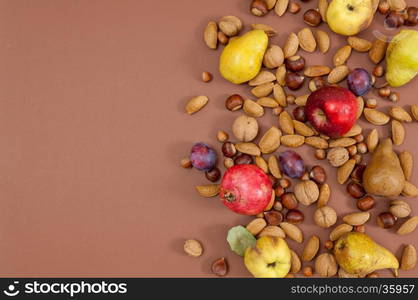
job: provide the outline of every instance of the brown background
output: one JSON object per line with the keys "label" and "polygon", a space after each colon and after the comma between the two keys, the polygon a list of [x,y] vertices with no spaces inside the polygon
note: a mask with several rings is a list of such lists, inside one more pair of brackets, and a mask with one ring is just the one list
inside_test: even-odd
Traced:
{"label": "brown background", "polygon": [[[40,0],[1,0],[0,8],[0,276],[210,276],[210,264],[216,258],[226,256],[230,264],[230,276],[248,276],[241,259],[229,251],[225,238],[229,227],[247,223],[251,218],[234,214],[222,206],[218,199],[202,199],[195,193],[194,186],[205,182],[204,175],[194,170],[184,170],[179,167],[180,158],[187,155],[193,142],[206,141],[219,149],[215,136],[218,129],[229,130],[235,116],[224,109],[224,100],[228,94],[239,92],[249,97],[248,87],[231,85],[221,78],[217,70],[218,51],[209,51],[202,41],[202,30],[209,20],[233,13],[243,19],[246,31],[253,22],[264,22],[275,27],[281,33],[272,41],[282,46],[288,33],[303,28],[302,14],[278,17],[273,13],[262,19],[250,15],[247,0],[222,1],[186,0],[171,1],[105,0],[86,1]],[[399,256],[403,243],[418,245],[417,233],[402,237],[375,226],[375,215],[387,208],[387,200],[381,200],[367,226],[367,233]],[[333,194],[330,204],[341,214],[356,211],[354,202],[335,181],[335,170],[320,162],[327,169]],[[211,101],[203,111],[191,117],[184,113],[184,104],[190,97],[201,94],[208,95]],[[188,258],[181,250],[185,238],[197,238],[203,243],[206,253],[199,259]],[[328,56],[303,54],[309,64],[331,63],[332,52],[344,43],[344,37],[332,36],[332,50]],[[306,220],[302,226],[306,237],[313,233],[319,234],[324,242],[330,230],[321,230],[312,223],[313,207],[305,210]],[[416,124],[407,124],[407,142],[398,149],[408,149],[417,157]],[[402,107],[414,103],[417,79],[400,90]],[[354,53],[349,62],[350,67],[365,66],[371,70],[367,55]],[[304,156],[308,165],[316,164],[311,147],[296,150]],[[213,83],[205,84],[199,80],[203,70],[211,71],[215,77]],[[277,123],[268,111],[262,129]],[[382,30],[383,16],[378,16],[373,27]],[[415,214],[418,210],[417,199],[410,201]],[[418,276],[418,268],[401,275]],[[388,136],[387,126],[379,129],[382,135]],[[379,100],[380,108],[388,106],[390,102]],[[301,247],[290,241],[290,246],[300,251]],[[418,184],[417,167],[412,181]],[[303,4],[303,11],[317,3]],[[372,37],[369,30],[361,36]]]}

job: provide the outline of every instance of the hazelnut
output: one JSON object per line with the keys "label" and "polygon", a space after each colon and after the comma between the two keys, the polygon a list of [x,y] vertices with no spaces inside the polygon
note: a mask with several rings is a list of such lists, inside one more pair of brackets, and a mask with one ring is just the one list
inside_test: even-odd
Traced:
{"label": "hazelnut", "polygon": [[308,9],[304,14],[303,18],[305,23],[309,25],[314,27],[319,26],[319,25],[322,21],[322,19],[321,15],[318,10],[312,9]]}
{"label": "hazelnut", "polygon": [[324,160],[326,157],[326,151],[323,149],[316,149],[315,152],[315,157],[319,160]]}
{"label": "hazelnut", "polygon": [[393,11],[386,16],[384,23],[387,27],[391,29],[400,27],[404,25],[404,20],[403,16],[400,13]]}
{"label": "hazelnut", "polygon": [[295,119],[303,123],[307,121],[307,117],[305,113],[305,108],[302,106],[297,106],[293,111],[292,113]]}
{"label": "hazelnut", "polygon": [[229,42],[229,37],[225,35],[222,31],[218,31],[217,37],[220,44],[225,45]]}
{"label": "hazelnut", "polygon": [[276,201],[273,206],[273,209],[278,211],[282,211],[283,210],[283,206],[281,202],[280,201]]}
{"label": "hazelnut", "polygon": [[193,257],[197,257],[201,256],[203,252],[203,248],[200,242],[196,240],[192,239],[188,239],[190,240],[186,240],[183,247],[185,252],[189,255]]}
{"label": "hazelnut", "polygon": [[418,8],[416,7],[411,7],[413,6],[409,7],[408,6],[407,13],[407,17],[405,21],[405,25],[410,26],[414,26],[418,24]]}
{"label": "hazelnut", "polygon": [[386,15],[388,12],[390,8],[389,3],[385,0],[382,1],[381,0],[378,6],[378,10],[381,14]]}
{"label": "hazelnut", "polygon": [[350,156],[351,157],[357,154],[357,147],[356,145],[352,145],[348,147],[347,148],[348,152]]}
{"label": "hazelnut", "polygon": [[212,265],[211,269],[213,273],[214,274],[218,276],[224,276],[227,274],[228,270],[228,265],[226,259],[223,257],[216,260],[212,263]]}
{"label": "hazelnut", "polygon": [[293,1],[291,1],[288,6],[288,11],[293,14],[297,14],[299,12],[301,8],[300,4],[297,3]]}
{"label": "hazelnut", "polygon": [[182,158],[180,163],[183,168],[192,168],[192,164],[189,158]]}
{"label": "hazelnut", "polygon": [[305,60],[303,57],[296,55],[297,56],[292,56],[287,58],[285,61],[285,65],[288,70],[295,72],[303,70],[305,66]]}
{"label": "hazelnut", "polygon": [[358,153],[364,154],[367,153],[368,149],[366,143],[362,142],[361,142],[357,144],[357,149]]}
{"label": "hazelnut", "polygon": [[298,206],[298,202],[295,197],[293,193],[284,193],[280,198],[283,207],[289,210],[296,209]]}
{"label": "hazelnut", "polygon": [[368,278],[379,278],[379,274],[377,272],[373,272],[369,274],[365,277]]}
{"label": "hazelnut", "polygon": [[367,99],[365,104],[367,108],[369,108],[373,109],[377,107],[377,100],[372,98],[368,99]]}
{"label": "hazelnut", "polygon": [[318,165],[315,166],[311,168],[313,169],[310,170],[309,177],[318,184],[322,184],[325,183],[326,179],[326,174],[324,168]]}
{"label": "hazelnut", "polygon": [[268,7],[265,1],[263,0],[253,0],[250,7],[251,11],[252,14],[256,16],[263,16],[268,13]]}
{"label": "hazelnut", "polygon": [[316,209],[315,213],[314,214],[314,223],[323,228],[328,228],[332,226],[336,223],[337,219],[337,215],[334,209],[328,206],[323,206],[323,207]]}
{"label": "hazelnut", "polygon": [[349,195],[353,197],[354,198],[358,199],[362,198],[365,194],[365,190],[364,189],[361,185],[356,182],[351,182],[347,185],[346,189]]}
{"label": "hazelnut", "polygon": [[224,159],[224,167],[227,169],[232,168],[230,167],[234,166],[234,160],[232,158],[228,158],[228,157]]}
{"label": "hazelnut", "polygon": [[210,82],[213,78],[212,74],[209,72],[206,71],[202,73],[202,81],[208,83],[206,82]]}
{"label": "hazelnut", "polygon": [[400,100],[400,94],[397,92],[391,92],[389,96],[389,100],[396,103],[397,102]]}
{"label": "hazelnut", "polygon": [[364,139],[365,139],[363,134],[359,134],[353,137],[355,139],[356,143],[360,143],[364,141]]}
{"label": "hazelnut", "polygon": [[373,197],[368,195],[360,199],[358,199],[356,204],[358,209],[362,211],[367,211],[373,208],[375,204],[375,201]]}
{"label": "hazelnut", "polygon": [[313,275],[313,271],[312,267],[308,266],[303,268],[303,272],[304,276],[309,277],[311,277]]}
{"label": "hazelnut", "polygon": [[222,142],[226,142],[228,140],[229,136],[225,131],[220,130],[219,132],[218,130],[217,137],[218,141],[224,143]]}
{"label": "hazelnut", "polygon": [[331,240],[327,240],[324,244],[325,249],[329,250],[333,249],[334,245],[334,244]]}
{"label": "hazelnut", "polygon": [[363,174],[366,167],[366,165],[362,164],[364,165],[357,164],[359,165],[356,165],[352,172],[350,176],[351,179],[357,182],[359,182],[361,183],[363,179]]}
{"label": "hazelnut", "polygon": [[234,159],[234,163],[235,165],[246,164],[253,164],[253,160],[252,156],[244,153],[243,153],[239,155]]}
{"label": "hazelnut", "polygon": [[357,225],[353,227],[353,231],[363,233],[365,233],[365,225]]}
{"label": "hazelnut", "polygon": [[295,102],[296,97],[294,95],[290,94],[286,96],[286,103],[290,105],[294,104]]}
{"label": "hazelnut", "polygon": [[285,189],[282,186],[278,185],[275,189],[275,195],[276,197],[280,197],[285,193]]}
{"label": "hazelnut", "polygon": [[396,219],[392,213],[388,212],[382,212],[384,213],[380,213],[377,218],[377,224],[381,227],[386,229],[390,228],[394,226],[396,222]]}
{"label": "hazelnut", "polygon": [[389,87],[383,87],[379,89],[378,92],[379,96],[383,97],[384,98],[388,97],[390,95],[391,91]]}
{"label": "hazelnut", "polygon": [[309,83],[309,88],[311,92],[313,92],[320,88],[325,86],[327,85],[325,80],[321,77],[315,77],[311,79]]}
{"label": "hazelnut", "polygon": [[291,90],[296,90],[300,89],[304,82],[305,77],[295,72],[287,72],[285,78],[286,83],[287,87]]}
{"label": "hazelnut", "polygon": [[221,175],[221,174],[220,170],[216,167],[214,167],[214,168],[210,170],[205,172],[205,175],[208,180],[212,182],[216,182],[220,179]]}
{"label": "hazelnut", "polygon": [[264,216],[268,225],[273,226],[277,226],[282,222],[283,222],[284,217],[282,213],[279,211],[274,210],[264,213]]}
{"label": "hazelnut", "polygon": [[382,77],[384,74],[384,70],[383,66],[379,65],[377,65],[373,70],[373,75],[377,77]]}
{"label": "hazelnut", "polygon": [[284,188],[285,189],[290,187],[291,185],[291,184],[290,180],[289,180],[285,178],[281,179],[279,181],[280,186]]}
{"label": "hazelnut", "polygon": [[286,220],[291,223],[294,224],[298,224],[303,222],[304,220],[304,214],[300,211],[296,209],[292,209],[294,210],[289,210],[286,214]]}
{"label": "hazelnut", "polygon": [[351,158],[354,159],[356,164],[360,164],[361,163],[363,158],[362,155],[358,154],[355,155]]}
{"label": "hazelnut", "polygon": [[279,116],[283,111],[284,110],[282,106],[278,106],[278,107],[272,109],[272,112],[274,116]]}
{"label": "hazelnut", "polygon": [[236,111],[242,108],[244,103],[244,99],[239,95],[237,94],[233,94],[226,99],[225,106],[228,110],[232,111]]}
{"label": "hazelnut", "polygon": [[237,151],[234,144],[230,142],[224,142],[222,146],[222,152],[225,157],[229,157],[231,158],[235,155]]}

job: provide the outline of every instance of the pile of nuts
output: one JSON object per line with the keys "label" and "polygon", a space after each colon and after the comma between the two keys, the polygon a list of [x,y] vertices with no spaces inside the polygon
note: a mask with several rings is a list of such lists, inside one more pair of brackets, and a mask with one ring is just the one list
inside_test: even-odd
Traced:
{"label": "pile of nuts", "polygon": [[[274,195],[266,210],[246,225],[247,230],[257,237],[268,235],[291,239],[298,243],[304,243],[303,233],[298,226],[305,218],[300,206],[318,205],[313,215],[315,224],[322,228],[330,228],[337,223],[337,212],[327,204],[331,195],[331,188],[326,182],[326,174],[323,167],[316,165],[309,169],[297,182],[293,183],[282,175],[277,158],[273,153],[282,145],[293,149],[306,144],[314,149],[314,156],[319,160],[327,160],[331,166],[337,168],[337,181],[341,184],[346,184],[346,192],[355,199],[358,210],[342,217],[343,223],[333,228],[327,241],[322,244],[326,250],[332,250],[334,241],[349,231],[365,232],[365,224],[370,220],[370,212],[376,201],[371,195],[367,195],[362,185],[362,175],[366,166],[362,163],[363,155],[373,152],[379,143],[379,135],[376,129],[371,130],[365,137],[362,126],[356,124],[344,137],[333,139],[318,133],[307,121],[304,109],[309,94],[295,96],[291,92],[299,90],[307,80],[311,92],[327,85],[337,85],[347,78],[350,70],[346,64],[353,50],[367,54],[375,66],[371,73],[373,84],[382,98],[395,102],[400,100],[400,93],[391,91],[387,84],[377,85],[377,78],[384,76],[384,67],[378,64],[383,60],[388,43],[380,38],[370,41],[354,36],[347,38],[347,44],[338,49],[333,56],[333,66],[317,65],[308,65],[302,55],[297,52],[301,49],[310,53],[318,50],[324,54],[330,50],[330,38],[326,32],[318,29],[313,32],[310,27],[316,27],[323,21],[328,4],[327,0],[319,0],[318,9],[308,9],[302,17],[309,26],[289,35],[284,46],[270,45],[263,59],[264,70],[248,83],[251,93],[257,100],[246,99],[238,94],[230,95],[225,101],[225,108],[231,112],[244,111],[233,121],[232,132],[237,142],[232,142],[228,133],[222,130],[216,134],[224,157],[223,164],[226,169],[238,164],[255,164],[267,174],[273,183]],[[406,134],[403,122],[418,121],[418,105],[411,105],[411,114],[399,106],[392,106],[387,114],[377,109],[378,99],[358,97],[358,119],[363,115],[368,122],[379,127],[391,123],[391,132],[393,143],[399,145],[403,144]],[[315,272],[322,276],[354,277],[338,267],[332,252],[317,255],[321,244],[319,236],[313,235],[307,240],[301,258],[292,250],[292,265],[290,277],[301,270],[302,262],[315,261]],[[392,200],[387,210],[379,214],[376,221],[379,226],[386,229],[392,228],[399,220],[407,218],[396,232],[401,235],[411,233],[418,225],[418,216],[410,217],[411,209],[407,202],[400,200]],[[241,31],[243,25],[240,19],[234,16],[224,16],[217,22],[209,21],[204,33],[204,39],[209,49],[216,49],[219,44],[224,45]],[[400,1],[383,0],[379,6],[379,12],[386,15],[386,23],[397,27],[403,25],[412,26],[417,24],[417,7],[393,7]],[[263,16],[272,10],[281,17],[285,12],[298,13],[301,8],[298,3],[290,1],[252,0],[250,10],[253,15]],[[199,194],[205,197],[215,197],[219,192],[219,185],[215,183],[221,178],[221,172],[217,167],[206,173],[206,178],[213,183],[196,187]],[[261,137],[258,143],[253,142],[259,134],[258,118],[262,117],[269,108],[278,119],[278,126],[271,126]],[[414,246],[406,245],[401,260],[401,270],[408,270],[415,267],[417,258]],[[206,96],[197,96],[186,104],[186,112],[193,115],[205,106],[209,100]],[[412,156],[407,150],[398,155],[406,178],[410,178],[413,164]],[[199,241],[186,241],[185,250],[191,256],[201,256],[203,249]],[[227,262],[223,257],[213,263],[212,271],[221,277],[227,273]],[[271,26],[264,24],[252,24],[252,29],[263,29],[270,37],[278,33]],[[407,196],[418,196],[418,188],[408,183],[403,194]],[[205,71],[202,76],[203,82],[211,82],[213,75]],[[301,271],[306,276],[312,276],[314,270],[309,266]],[[188,158],[182,160],[181,165],[186,168],[192,167]],[[295,104],[291,114],[284,109]],[[366,277],[377,277],[378,273],[374,272]],[[293,192],[288,191],[293,184]],[[400,16],[402,20],[393,21]]]}

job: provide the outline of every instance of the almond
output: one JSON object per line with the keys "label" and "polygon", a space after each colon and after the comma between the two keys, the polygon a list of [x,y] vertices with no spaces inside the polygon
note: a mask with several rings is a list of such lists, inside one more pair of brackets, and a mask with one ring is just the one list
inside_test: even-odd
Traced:
{"label": "almond", "polygon": [[331,71],[328,76],[328,82],[332,84],[334,84],[338,83],[343,80],[348,76],[349,72],[349,68],[345,65],[341,65],[336,67],[332,70]]}
{"label": "almond", "polygon": [[286,11],[289,3],[289,0],[278,0],[276,3],[275,8],[275,12],[278,16],[282,16]]}
{"label": "almond", "polygon": [[347,38],[347,40],[348,44],[355,50],[359,52],[365,52],[369,51],[372,46],[372,44],[370,41],[353,36],[351,36]]}
{"label": "almond", "polygon": [[277,0],[265,0],[265,1],[267,5],[268,10],[270,10],[274,8],[277,2]]}
{"label": "almond", "polygon": [[286,79],[285,81],[286,75],[286,68],[284,64],[277,68],[276,75],[277,83],[282,87],[286,85]]}
{"label": "almond", "polygon": [[264,55],[263,62],[263,63],[266,68],[273,69],[278,67],[282,65],[284,61],[284,55],[283,51],[280,47],[276,45],[271,45],[266,51]]}
{"label": "almond", "polygon": [[343,217],[343,221],[348,224],[354,226],[362,225],[366,223],[369,219],[370,217],[370,213],[368,212],[355,212],[357,213],[352,213],[347,215]]}
{"label": "almond", "polygon": [[255,102],[263,107],[268,108],[275,108],[279,106],[278,102],[274,99],[269,97],[263,97],[259,99]]}
{"label": "almond", "polygon": [[252,24],[251,26],[253,30],[262,30],[270,37],[275,36],[277,33],[277,31],[269,25],[263,24]]}
{"label": "almond", "polygon": [[391,11],[401,11],[405,10],[407,6],[405,0],[387,0],[389,7]]}
{"label": "almond", "polygon": [[357,102],[357,109],[358,107],[357,114],[357,119],[359,119],[363,113],[364,109],[364,101],[362,97],[361,96],[356,98]]}
{"label": "almond", "polygon": [[408,219],[408,220],[401,225],[397,232],[400,235],[405,235],[410,233],[414,231],[418,225],[418,216],[415,216]]}
{"label": "almond", "polygon": [[303,95],[296,97],[295,102],[296,105],[301,106],[305,106],[308,98],[309,96],[309,94],[304,94],[306,95]]}
{"label": "almond", "polygon": [[277,127],[273,126],[264,134],[259,143],[259,146],[262,153],[271,153],[275,151],[280,145],[280,140],[282,133]]}
{"label": "almond", "polygon": [[264,158],[261,156],[256,156],[255,159],[255,163],[258,167],[262,169],[264,173],[268,174],[268,165]]}
{"label": "almond", "polygon": [[207,104],[209,100],[208,97],[204,96],[198,96],[191,99],[190,99],[186,105],[185,109],[188,114],[191,115],[199,111]]}
{"label": "almond", "polygon": [[317,149],[327,149],[328,147],[328,142],[324,139],[320,137],[318,137],[312,136],[314,137],[308,137],[305,139],[305,143]]}
{"label": "almond", "polygon": [[325,183],[320,187],[319,191],[319,195],[317,203],[317,207],[320,208],[326,206],[329,200],[331,192],[329,185],[326,183]]}
{"label": "almond", "polygon": [[327,22],[326,17],[327,10],[328,8],[328,1],[326,0],[319,0],[318,5],[318,9],[321,15],[323,21],[326,22]]}
{"label": "almond", "polygon": [[283,222],[278,225],[282,228],[286,235],[286,236],[295,241],[298,243],[302,243],[303,241],[303,234],[301,230],[295,225],[287,222]]}
{"label": "almond", "polygon": [[399,158],[404,175],[407,180],[408,180],[411,178],[413,166],[413,159],[412,154],[408,151],[404,151],[399,154]]}
{"label": "almond", "polygon": [[301,262],[299,257],[296,252],[295,252],[292,250],[290,250],[291,256],[291,267],[290,272],[293,273],[298,273],[300,271],[301,267]]}
{"label": "almond", "polygon": [[362,127],[360,125],[356,124],[345,134],[344,135],[343,137],[352,137],[358,135],[362,133]]}
{"label": "almond", "polygon": [[417,120],[418,122],[418,105],[411,105],[411,112],[416,122]]}
{"label": "almond", "polygon": [[246,227],[246,228],[249,232],[255,236],[259,234],[267,225],[267,224],[264,218],[254,218]]}
{"label": "almond", "polygon": [[271,155],[268,160],[268,167],[270,171],[271,175],[278,179],[282,178],[282,176],[279,165],[277,157],[275,155]]}
{"label": "almond", "polygon": [[346,224],[345,225],[344,223],[339,225],[332,230],[330,234],[330,239],[331,241],[335,241],[339,239],[343,234],[350,232],[353,230],[353,226]]}
{"label": "almond", "polygon": [[302,135],[306,137],[313,136],[315,133],[311,128],[304,123],[296,120],[293,120],[293,123],[295,131],[300,135]]}
{"label": "almond", "polygon": [[284,56],[286,58],[290,57],[295,55],[298,50],[299,46],[299,39],[298,37],[294,32],[290,33],[286,42],[283,48]]}
{"label": "almond", "polygon": [[212,21],[210,21],[207,25],[204,31],[204,40],[207,46],[211,49],[216,49],[217,47],[217,40],[218,42],[217,35],[217,26],[216,22]]}
{"label": "almond", "polygon": [[318,252],[320,244],[320,240],[318,236],[314,235],[308,240],[308,241],[304,249],[301,257],[303,261],[308,262],[312,260],[315,257]]}
{"label": "almond", "polygon": [[402,255],[400,267],[401,269],[406,271],[415,268],[417,261],[417,253],[415,247],[412,245],[406,245],[404,248]]}
{"label": "almond", "polygon": [[396,120],[400,122],[412,122],[412,118],[406,110],[399,106],[392,106],[389,111],[389,115]]}
{"label": "almond", "polygon": [[400,122],[396,120],[392,120],[392,124],[391,128],[392,132],[392,138],[394,145],[400,145],[404,142],[406,131],[405,133],[405,129],[401,122]]}
{"label": "almond", "polygon": [[285,238],[286,236],[285,232],[279,227],[277,226],[266,226],[258,235],[258,237],[267,236],[272,236],[276,237]]}
{"label": "almond", "polygon": [[[325,31],[321,30],[317,30],[316,33],[316,38],[318,45],[319,49],[323,54],[327,53],[330,47],[330,40],[329,36]],[[327,2],[325,1],[327,0],[320,0],[320,2],[323,1]]]}
{"label": "almond", "polygon": [[258,117],[260,117],[264,115],[264,108],[260,105],[254,101],[248,99],[244,101],[243,109],[245,113],[249,116],[257,118]]}
{"label": "almond", "polygon": [[337,173],[337,180],[340,184],[344,184],[350,176],[355,166],[356,162],[356,160],[354,159],[349,159],[346,163],[338,168]]}
{"label": "almond", "polygon": [[319,65],[315,65],[313,66],[309,66],[305,68],[304,75],[308,77],[318,77],[329,74],[331,71],[331,69],[327,66]]}
{"label": "almond", "polygon": [[273,92],[274,98],[281,107],[285,107],[287,106],[286,95],[282,86],[278,84],[275,84],[273,90]]}
{"label": "almond", "polygon": [[347,147],[356,144],[356,140],[352,138],[343,138],[345,137],[333,140],[332,139],[329,143],[329,147],[331,148],[340,147]]}
{"label": "almond", "polygon": [[274,85],[272,82],[268,82],[257,86],[252,89],[251,92],[252,94],[258,98],[265,97],[269,95],[273,90]]}
{"label": "almond", "polygon": [[239,152],[255,156],[260,156],[261,154],[260,148],[255,144],[250,142],[241,142],[243,143],[239,143],[235,144],[235,147]]}
{"label": "almond", "polygon": [[402,195],[406,197],[414,197],[418,196],[418,188],[410,182],[406,181],[402,192]]}
{"label": "almond", "polygon": [[220,185],[218,184],[209,184],[207,185],[202,185],[196,186],[196,189],[201,196],[206,197],[214,197],[218,195],[220,191]]}
{"label": "almond", "polygon": [[385,57],[386,51],[388,45],[387,41],[387,37],[380,35],[378,39],[377,37],[373,42],[368,54],[369,54],[369,57],[374,64],[378,64]]}
{"label": "almond", "polygon": [[311,29],[306,27],[307,28],[304,28],[298,32],[298,36],[301,48],[307,52],[311,53],[315,51],[316,47],[316,41],[312,32]]}
{"label": "almond", "polygon": [[256,77],[251,80],[250,80],[248,84],[251,86],[258,86],[262,84],[269,83],[276,80],[276,76],[272,73],[268,71],[261,71]]}
{"label": "almond", "polygon": [[379,137],[377,129],[373,129],[369,134],[367,137],[366,141],[367,147],[369,152],[373,153],[377,146],[379,142]]}
{"label": "almond", "polygon": [[305,139],[303,136],[299,135],[285,135],[281,137],[281,143],[285,146],[293,148],[299,147],[303,145]]}
{"label": "almond", "polygon": [[349,58],[351,54],[352,50],[352,48],[350,45],[346,45],[338,49],[333,58],[333,62],[335,67],[337,67],[345,64]]}
{"label": "almond", "polygon": [[363,112],[366,119],[368,121],[374,125],[383,125],[387,124],[390,120],[390,117],[383,113],[375,109],[373,109],[365,108]]}
{"label": "almond", "polygon": [[284,134],[294,134],[294,127],[292,119],[290,115],[287,111],[283,111],[279,116],[279,124]]}

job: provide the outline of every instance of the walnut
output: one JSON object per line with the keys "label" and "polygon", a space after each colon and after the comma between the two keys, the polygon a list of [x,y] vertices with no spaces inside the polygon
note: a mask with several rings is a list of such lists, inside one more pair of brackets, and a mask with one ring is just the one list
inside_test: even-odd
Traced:
{"label": "walnut", "polygon": [[336,223],[337,219],[337,215],[334,209],[328,206],[324,206],[322,207],[317,209],[314,214],[314,222],[319,226],[323,228],[327,228],[330,227]]}
{"label": "walnut", "polygon": [[294,192],[296,199],[301,203],[305,205],[309,205],[317,201],[319,196],[319,189],[317,185],[314,181],[309,180],[305,180],[295,185]]}
{"label": "walnut", "polygon": [[335,147],[337,148],[332,148],[332,149],[328,151],[327,158],[332,166],[337,167],[341,166],[346,162],[348,161],[349,157],[349,153],[347,149],[342,147]]}

